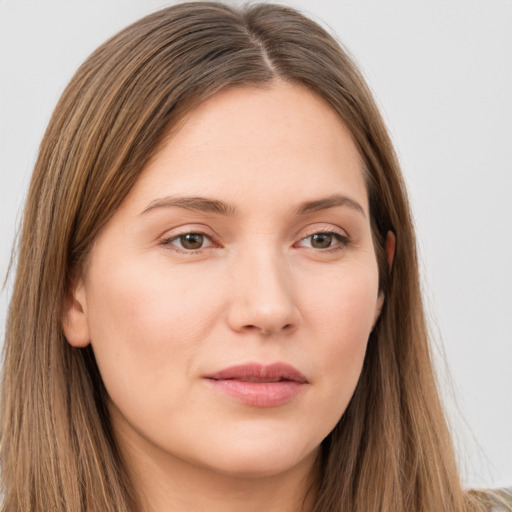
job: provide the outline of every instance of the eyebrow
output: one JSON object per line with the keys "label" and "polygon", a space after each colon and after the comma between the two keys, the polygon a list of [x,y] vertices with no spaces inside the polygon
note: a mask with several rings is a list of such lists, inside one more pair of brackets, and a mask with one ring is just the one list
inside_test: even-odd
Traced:
{"label": "eyebrow", "polygon": [[336,194],[328,197],[316,200],[303,202],[297,207],[296,212],[298,214],[303,215],[340,206],[346,206],[362,214],[365,219],[367,217],[363,208],[359,203],[345,195]]}
{"label": "eyebrow", "polygon": [[201,197],[164,197],[151,202],[143,211],[141,215],[158,208],[177,207],[193,211],[198,211],[202,212],[220,214],[220,215],[233,216],[236,212],[236,208],[234,205],[217,200]]}
{"label": "eyebrow", "polygon": [[[234,216],[237,210],[235,205],[218,200],[202,197],[164,197],[153,201],[140,213],[142,215],[159,208],[177,207],[193,211],[212,213],[228,216]],[[364,210],[359,203],[345,195],[336,194],[325,198],[303,202],[296,208],[295,213],[299,215],[303,215],[340,206],[346,206],[360,213],[366,218]]]}

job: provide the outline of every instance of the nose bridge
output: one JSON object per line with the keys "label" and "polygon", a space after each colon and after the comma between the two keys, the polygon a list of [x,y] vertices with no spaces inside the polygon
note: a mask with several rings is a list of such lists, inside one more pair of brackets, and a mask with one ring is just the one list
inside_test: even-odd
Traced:
{"label": "nose bridge", "polygon": [[233,271],[233,283],[234,291],[230,311],[230,321],[232,328],[238,331],[256,331],[266,334],[270,334],[285,331],[290,332],[298,325],[299,317],[295,296],[293,276],[285,257],[269,239],[243,250],[237,256]]}

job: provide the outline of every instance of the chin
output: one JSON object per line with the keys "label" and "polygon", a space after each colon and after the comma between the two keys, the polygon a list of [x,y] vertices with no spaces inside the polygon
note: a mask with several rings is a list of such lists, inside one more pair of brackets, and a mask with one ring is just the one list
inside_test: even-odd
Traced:
{"label": "chin", "polygon": [[319,451],[319,446],[308,449],[305,447],[281,442],[276,444],[270,443],[245,442],[239,444],[231,443],[228,448],[224,447],[221,454],[216,451],[207,455],[208,460],[207,465],[218,472],[229,476],[245,478],[254,478],[271,477],[291,471],[295,468],[307,465],[313,465]]}

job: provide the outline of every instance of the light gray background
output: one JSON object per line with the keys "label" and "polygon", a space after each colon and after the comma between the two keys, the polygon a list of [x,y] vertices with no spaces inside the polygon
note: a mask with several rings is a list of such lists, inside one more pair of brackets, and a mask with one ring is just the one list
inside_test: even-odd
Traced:
{"label": "light gray background", "polygon": [[[314,1],[287,1],[324,21],[334,30],[360,63],[382,109],[401,159],[412,201],[418,231],[426,304],[439,357],[440,377],[459,452],[466,486],[503,486],[512,484],[512,2],[503,0],[398,0]],[[37,148],[56,101],[75,69],[95,47],[121,28],[145,14],[164,6],[169,2],[150,0],[53,1],[0,0],[0,276],[6,273],[11,246]],[[4,325],[10,284],[1,295],[0,322]]]}

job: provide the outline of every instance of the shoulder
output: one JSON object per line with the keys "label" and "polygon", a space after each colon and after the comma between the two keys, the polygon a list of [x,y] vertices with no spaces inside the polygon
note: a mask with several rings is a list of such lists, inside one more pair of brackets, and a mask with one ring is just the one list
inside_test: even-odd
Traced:
{"label": "shoulder", "polygon": [[512,512],[512,487],[507,488],[493,489],[468,489],[466,492],[466,512]]}
{"label": "shoulder", "polygon": [[508,487],[510,488],[497,489],[489,492],[489,496],[491,499],[492,505],[491,512],[512,512],[512,487]]}

